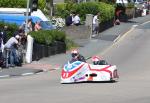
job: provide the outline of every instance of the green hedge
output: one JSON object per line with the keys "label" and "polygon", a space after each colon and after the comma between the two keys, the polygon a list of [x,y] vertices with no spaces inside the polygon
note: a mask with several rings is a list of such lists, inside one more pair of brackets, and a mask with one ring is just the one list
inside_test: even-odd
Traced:
{"label": "green hedge", "polygon": [[67,50],[78,47],[78,45],[77,44],[73,42],[74,41],[70,39],[66,37],[66,36],[65,32],[56,30],[41,30],[39,31],[34,31],[29,33],[29,35],[30,35],[34,38],[35,42],[40,43],[38,44],[50,45],[54,45],[52,44],[56,42],[54,41],[60,41],[65,42],[66,46],[66,48]]}
{"label": "green hedge", "polygon": [[69,15],[70,12],[75,11],[73,12],[78,12],[80,14],[81,20],[83,20],[84,21],[86,17],[86,14],[97,14],[95,13],[100,12],[101,14],[101,22],[107,21],[113,18],[115,13],[115,9],[113,5],[108,4],[101,2],[88,2],[86,3],[82,3],[78,4],[72,3],[68,3],[60,4],[56,5],[55,10],[56,16],[60,16],[64,18],[68,15]]}
{"label": "green hedge", "polygon": [[12,7],[17,8],[26,8],[27,2],[26,4],[27,0],[0,0],[0,7],[7,7],[14,8]]}
{"label": "green hedge", "polygon": [[[27,0],[0,0],[0,7],[14,8],[26,8],[27,6]],[[38,4],[39,10],[40,8],[43,12],[46,6],[46,0],[38,0]]]}
{"label": "green hedge", "polygon": [[29,33],[29,35],[30,35],[34,38],[37,43],[48,45],[51,45],[55,42],[53,41],[61,41],[65,42],[66,37],[65,32],[56,30],[42,30],[38,31],[34,31]]}

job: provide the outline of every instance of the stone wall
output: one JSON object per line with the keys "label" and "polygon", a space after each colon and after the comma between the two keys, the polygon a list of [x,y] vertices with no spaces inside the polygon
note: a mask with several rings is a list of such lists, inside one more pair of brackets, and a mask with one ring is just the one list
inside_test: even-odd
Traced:
{"label": "stone wall", "polygon": [[86,39],[90,37],[90,27],[83,25],[81,25],[77,26],[73,25],[71,26],[67,26],[62,29],[66,32],[66,35],[72,39]]}

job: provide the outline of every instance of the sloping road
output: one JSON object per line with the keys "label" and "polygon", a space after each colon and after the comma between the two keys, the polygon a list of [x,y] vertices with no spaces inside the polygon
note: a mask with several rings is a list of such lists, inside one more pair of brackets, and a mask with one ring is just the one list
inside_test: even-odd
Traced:
{"label": "sloping road", "polygon": [[39,74],[38,75],[19,77],[21,78],[16,78],[8,79],[10,78],[0,79],[0,99],[1,103],[58,103],[113,103],[150,103],[150,92],[149,94],[150,86],[150,68],[149,70],[150,64],[150,23],[139,26],[134,29],[121,39],[110,49],[103,55],[109,63],[116,64],[118,68],[120,74],[120,78],[118,82],[114,83],[91,83],[69,84],[60,84],[60,70],[57,70]]}

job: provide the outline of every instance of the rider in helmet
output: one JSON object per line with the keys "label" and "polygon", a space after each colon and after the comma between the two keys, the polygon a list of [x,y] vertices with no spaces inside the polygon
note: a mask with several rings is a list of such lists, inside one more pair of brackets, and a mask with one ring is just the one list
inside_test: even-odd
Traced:
{"label": "rider in helmet", "polygon": [[77,50],[73,50],[71,51],[71,55],[72,57],[71,62],[79,61],[86,62],[85,58],[80,54],[79,53]]}
{"label": "rider in helmet", "polygon": [[92,59],[94,65],[108,65],[108,63],[104,60],[101,59],[101,58],[97,56],[93,56]]}
{"label": "rider in helmet", "polygon": [[98,56],[93,56],[92,59],[93,64],[95,65],[99,65],[100,59]]}

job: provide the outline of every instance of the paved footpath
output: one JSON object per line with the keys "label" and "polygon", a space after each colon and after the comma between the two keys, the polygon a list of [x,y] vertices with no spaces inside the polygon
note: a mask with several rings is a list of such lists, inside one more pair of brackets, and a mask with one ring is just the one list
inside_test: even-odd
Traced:
{"label": "paved footpath", "polygon": [[[131,18],[128,22],[124,23],[119,24],[121,25],[116,25],[113,27],[99,34],[96,38],[90,39],[77,39],[74,41],[80,45],[80,47],[78,48],[81,54],[84,54],[82,55],[86,57],[84,58],[89,58],[94,55],[104,51],[107,48],[113,44],[120,37],[128,31],[130,30],[133,25],[138,25],[148,21],[150,21],[150,15],[148,15],[144,17],[140,17],[132,19]],[[48,71],[52,70],[59,69],[70,59],[71,59],[69,50],[65,53],[61,54],[59,54],[45,58],[42,59],[38,61],[34,61],[30,64],[25,64],[21,67],[18,67],[6,69],[1,69],[0,72],[0,77],[5,77],[16,76],[32,74],[38,73],[44,71]],[[91,60],[87,61],[90,62],[90,61]]]}

